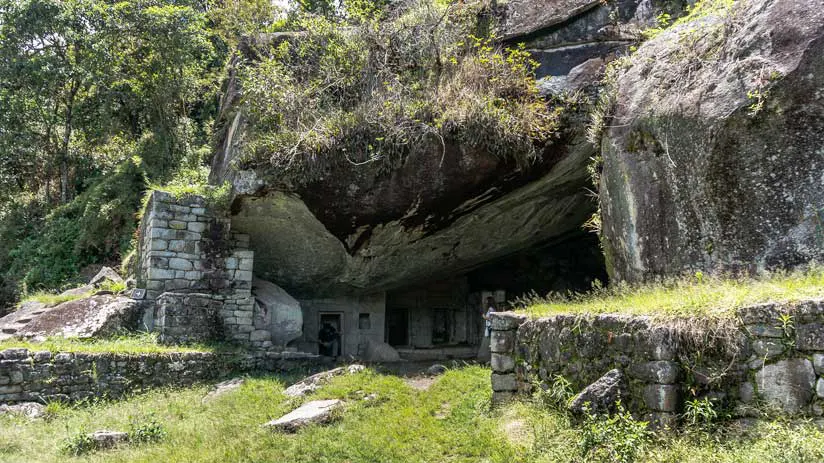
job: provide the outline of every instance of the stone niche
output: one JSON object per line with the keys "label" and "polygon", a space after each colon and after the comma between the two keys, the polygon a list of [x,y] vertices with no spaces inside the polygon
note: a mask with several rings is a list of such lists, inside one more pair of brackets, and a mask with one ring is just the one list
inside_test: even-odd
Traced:
{"label": "stone niche", "polygon": [[506,313],[494,315],[491,344],[493,400],[503,402],[519,394],[530,394],[536,386],[547,387],[560,376],[571,382],[577,393],[616,368],[627,379],[621,402],[637,416],[658,424],[674,424],[688,400],[710,398],[718,409],[728,411],[735,417],[759,416],[763,412],[795,415],[824,416],[824,300],[812,300],[797,303],[770,303],[739,309],[737,320],[722,326],[710,321],[694,319],[660,323],[643,316],[600,315],[596,316],[561,315],[537,319]]}
{"label": "stone niche", "polygon": [[272,346],[272,336],[266,326],[255,326],[255,302],[252,292],[254,253],[248,249],[249,237],[232,231],[227,213],[210,208],[202,197],[192,196],[177,198],[167,192],[153,191],[141,221],[136,275],[138,287],[146,289],[146,300],[151,302],[142,319],[143,329],[160,332],[163,343],[178,343],[228,340],[253,347],[267,348]]}

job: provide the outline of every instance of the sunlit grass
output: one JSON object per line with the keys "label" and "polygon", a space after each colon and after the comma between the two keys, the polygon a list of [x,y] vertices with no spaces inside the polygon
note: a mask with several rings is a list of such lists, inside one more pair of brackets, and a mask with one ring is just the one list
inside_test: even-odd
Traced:
{"label": "sunlit grass", "polygon": [[76,294],[57,294],[45,292],[38,292],[27,295],[18,305],[18,307],[23,304],[29,302],[38,302],[46,305],[47,306],[54,306],[66,302],[77,300],[91,296],[94,292],[92,291]]}
{"label": "sunlit grass", "polygon": [[[594,461],[582,458],[579,448],[581,429],[564,413],[526,402],[497,409],[490,408],[489,369],[473,366],[453,368],[426,391],[414,390],[399,377],[368,372],[336,378],[306,399],[289,399],[281,393],[297,377],[267,376],[249,378],[241,389],[205,404],[200,401],[210,387],[199,386],[181,390],[161,390],[134,396],[124,402],[50,407],[51,419],[29,422],[21,418],[0,416],[0,460],[5,463],[58,462],[287,462],[291,463],[358,462],[487,462],[568,463]],[[824,460],[824,434],[809,422],[763,422],[745,433],[727,425],[712,433],[691,430],[655,436],[641,452],[638,462],[694,462],[698,463],[767,462],[808,462]],[[161,442],[126,445],[114,450],[100,451],[76,458],[61,454],[59,448],[65,438],[100,429],[128,431],[132,423],[154,420],[162,424],[167,436]],[[294,435],[272,432],[261,425],[288,412],[307,400],[341,398],[347,403],[339,419],[328,426],[310,426]],[[362,399],[374,393],[373,400]]]}
{"label": "sunlit grass", "polygon": [[37,292],[26,295],[17,306],[18,308],[23,304],[29,302],[38,302],[50,307],[63,303],[90,297],[96,293],[102,291],[107,291],[113,293],[120,293],[126,289],[126,283],[122,281],[118,282],[107,280],[102,283],[99,287],[88,291],[69,294],[61,293]]}
{"label": "sunlit grass", "polygon": [[734,317],[738,308],[759,303],[774,301],[792,302],[807,299],[824,297],[824,267],[816,267],[809,270],[790,273],[778,273],[764,278],[711,278],[699,274],[689,279],[675,280],[663,283],[635,286],[616,284],[608,288],[596,288],[590,293],[578,295],[551,295],[545,298],[532,298],[524,301],[522,311],[534,317],[539,317],[557,314],[597,314],[612,313],[642,315],[664,318],[697,316],[723,318]]}
{"label": "sunlit grass", "polygon": [[230,350],[230,347],[221,345],[208,345],[168,346],[159,343],[157,333],[139,333],[104,339],[86,339],[55,337],[51,337],[41,341],[35,341],[15,339],[0,341],[0,350],[12,348],[24,348],[34,351],[69,352],[134,354],[143,353],[201,352],[209,352]]}

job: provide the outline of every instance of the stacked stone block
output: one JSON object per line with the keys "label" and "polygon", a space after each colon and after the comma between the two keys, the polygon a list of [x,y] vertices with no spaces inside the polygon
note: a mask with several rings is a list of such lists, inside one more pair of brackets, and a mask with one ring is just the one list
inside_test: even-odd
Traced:
{"label": "stacked stone block", "polygon": [[[146,289],[147,300],[156,301],[151,328],[162,333],[162,338],[168,342],[189,342],[210,339],[221,333],[220,338],[263,349],[271,346],[271,335],[267,330],[255,329],[253,322],[254,302],[251,292],[253,275],[254,255],[249,248],[249,236],[230,231],[231,224],[227,214],[210,208],[203,198],[195,196],[176,198],[167,192],[155,191],[151,196],[141,223],[140,236],[138,286]],[[210,328],[203,325],[207,320],[216,325]],[[186,326],[192,330],[191,334],[185,334]]]}
{"label": "stacked stone block", "polygon": [[45,403],[51,401],[73,402],[91,398],[118,399],[128,393],[166,386],[188,386],[199,382],[210,381],[235,373],[253,370],[280,371],[304,371],[315,368],[328,361],[316,355],[293,352],[269,352],[257,351],[246,354],[201,352],[124,354],[118,353],[54,353],[47,351],[32,351],[25,349],[9,349],[0,351],[0,404],[24,402],[34,402]]}
{"label": "stacked stone block", "polygon": [[226,374],[233,369],[229,359],[212,353],[149,354],[81,353],[54,353],[47,351],[35,352],[24,349],[8,349],[0,352],[0,403],[64,401],[68,402],[77,401],[95,397],[117,399],[129,392],[164,386],[187,386],[197,382],[214,379]]}
{"label": "stacked stone block", "polygon": [[496,314],[491,323],[490,345],[492,374],[491,378],[493,394],[492,398],[493,404],[502,404],[513,399],[519,388],[519,384],[515,372],[516,363],[515,358],[515,351],[517,330],[519,326],[526,322],[526,317],[504,312]]}
{"label": "stacked stone block", "polygon": [[733,411],[736,416],[758,416],[757,406],[765,405],[774,411],[812,416],[824,416],[824,301],[814,300],[795,303],[771,303],[740,309],[737,318],[742,322],[738,329],[727,329],[722,342],[713,331],[720,329],[707,319],[703,328],[696,326],[696,320],[684,325],[660,322],[641,316],[601,315],[597,316],[565,315],[527,320],[520,316],[504,313],[493,314],[491,346],[493,400],[498,403],[508,400],[518,392],[529,393],[535,385],[549,386],[560,376],[571,382],[576,391],[580,391],[612,369],[620,369],[627,379],[625,406],[637,416],[657,425],[673,426],[683,411],[686,400],[709,398],[717,407]]}
{"label": "stacked stone block", "polygon": [[157,321],[160,342],[168,344],[202,343],[221,340],[223,333],[221,329],[222,325],[219,313],[223,305],[221,301],[209,294],[163,293],[157,300]]}

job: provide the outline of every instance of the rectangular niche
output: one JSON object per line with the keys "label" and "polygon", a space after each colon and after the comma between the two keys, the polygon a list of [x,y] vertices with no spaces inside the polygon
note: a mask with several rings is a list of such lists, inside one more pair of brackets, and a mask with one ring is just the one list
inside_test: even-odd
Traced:
{"label": "rectangular niche", "polygon": [[359,330],[370,330],[371,328],[371,320],[370,313],[360,313],[359,315],[358,324]]}

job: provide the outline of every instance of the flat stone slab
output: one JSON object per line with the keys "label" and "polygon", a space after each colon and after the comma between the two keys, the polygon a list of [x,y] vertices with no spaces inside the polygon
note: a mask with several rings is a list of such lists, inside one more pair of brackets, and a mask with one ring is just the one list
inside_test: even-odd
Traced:
{"label": "flat stone slab", "polygon": [[308,402],[295,410],[280,418],[264,424],[264,427],[274,430],[289,432],[295,432],[304,427],[311,424],[325,424],[330,422],[333,417],[333,412],[343,404],[342,400],[335,399],[331,400],[321,400]]}
{"label": "flat stone slab", "polygon": [[235,378],[216,384],[214,387],[200,402],[204,404],[212,401],[222,396],[235,391],[241,388],[245,382],[245,379],[241,378]]}
{"label": "flat stone slab", "polygon": [[289,397],[301,397],[315,391],[323,384],[327,382],[333,377],[345,374],[354,374],[362,371],[366,368],[362,365],[354,364],[346,367],[340,367],[313,375],[298,382],[287,388],[283,393]]}
{"label": "flat stone slab", "polygon": [[31,419],[37,419],[43,417],[45,414],[45,406],[41,404],[32,402],[23,403],[12,405],[0,405],[0,416],[5,414],[21,416]]}
{"label": "flat stone slab", "polygon": [[617,369],[612,369],[580,392],[568,405],[568,409],[572,412],[578,414],[585,414],[585,405],[588,404],[591,412],[600,413],[605,413],[614,410],[616,402],[628,396],[627,389],[626,380],[622,371]]}
{"label": "flat stone slab", "polygon": [[100,449],[109,449],[126,442],[130,439],[126,432],[100,430],[88,435],[95,443],[95,448]]}

